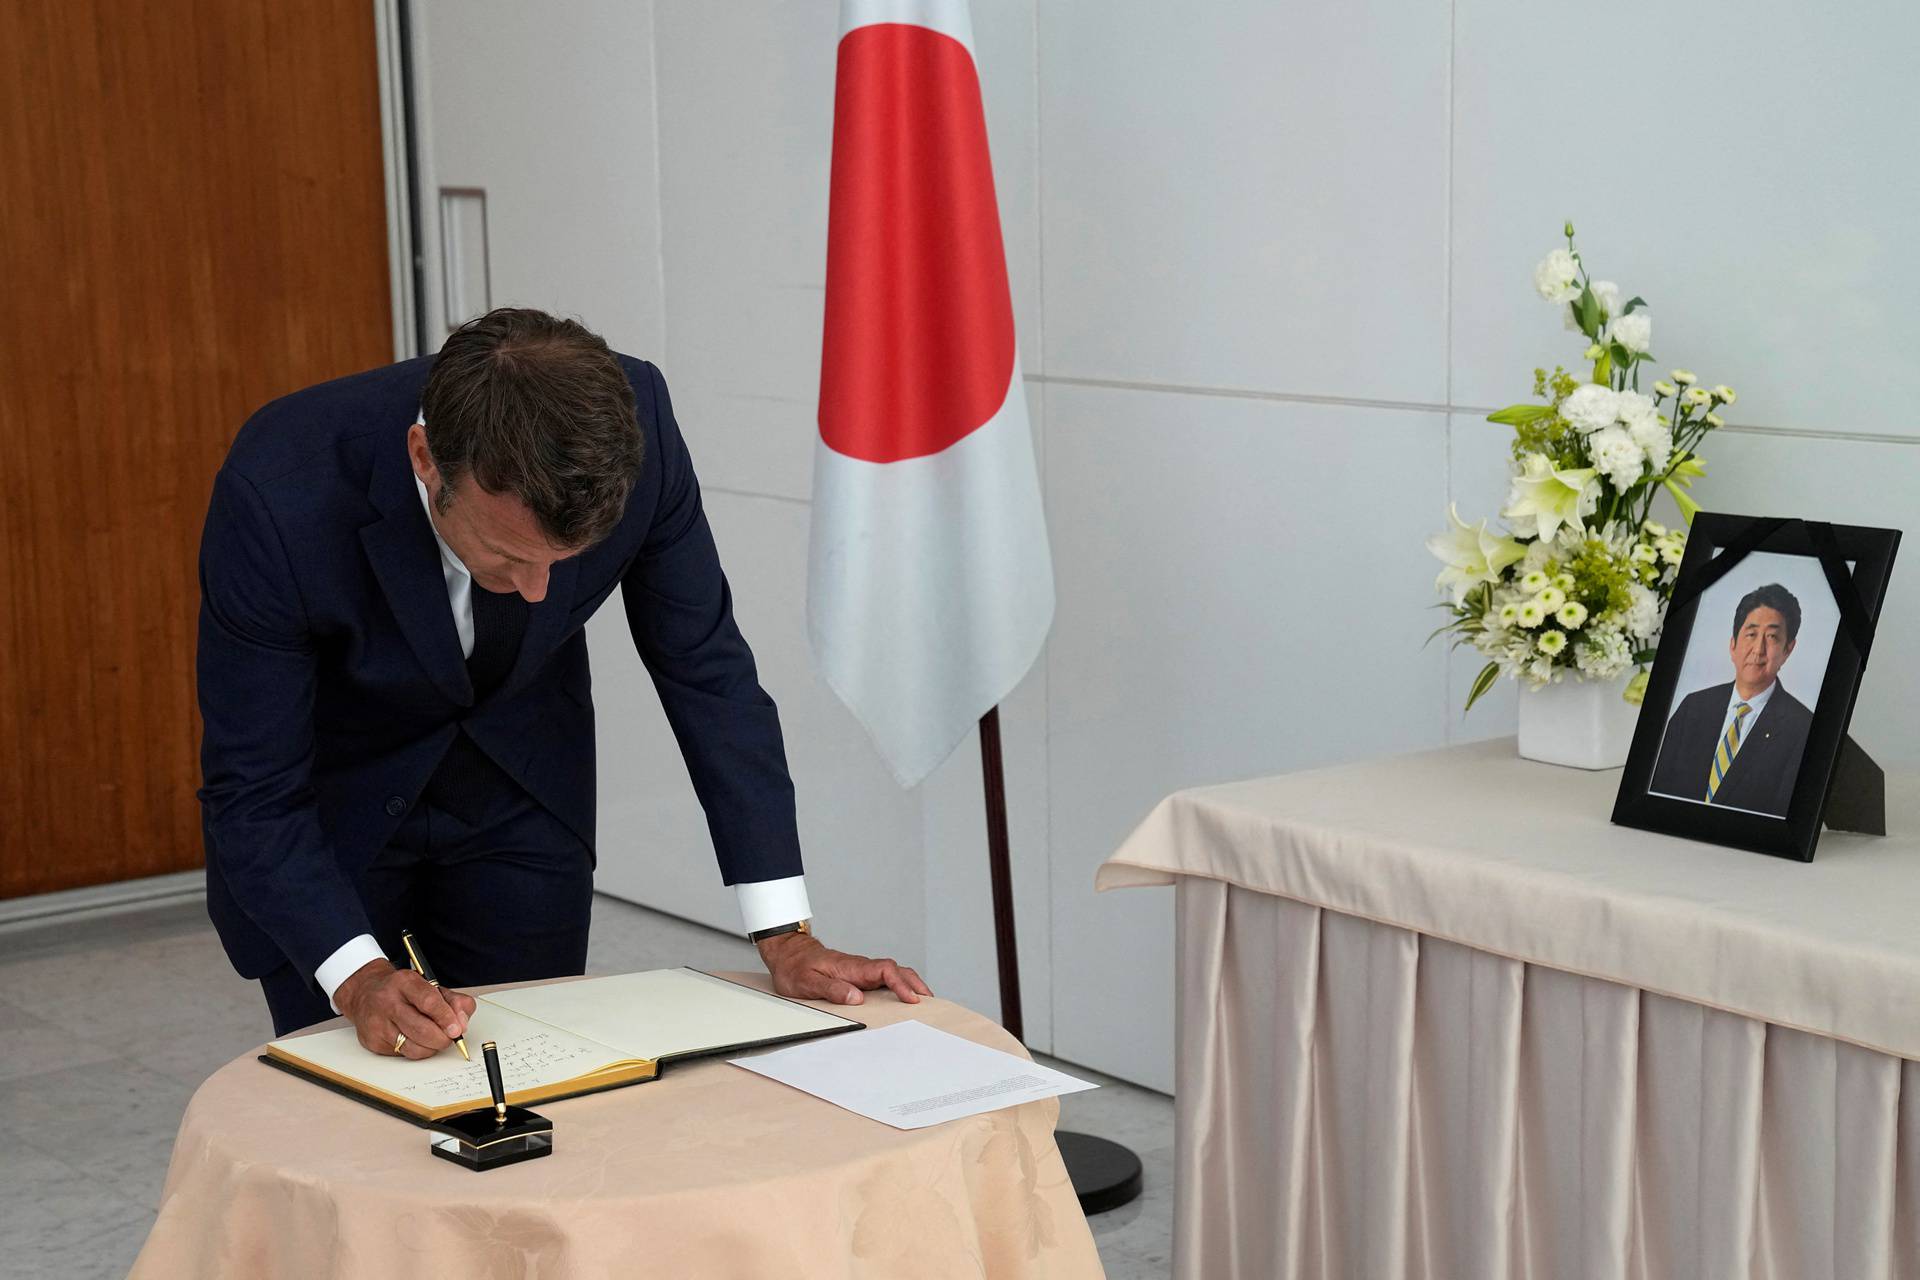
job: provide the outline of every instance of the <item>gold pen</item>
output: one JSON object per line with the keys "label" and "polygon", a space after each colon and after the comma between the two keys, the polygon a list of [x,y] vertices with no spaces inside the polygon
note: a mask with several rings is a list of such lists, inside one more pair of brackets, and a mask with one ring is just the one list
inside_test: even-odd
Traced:
{"label": "gold pen", "polygon": [[[401,939],[408,955],[411,967],[432,986],[439,990],[440,984],[432,972],[409,930],[403,929]],[[464,1036],[455,1037],[455,1042],[466,1061],[471,1061],[471,1056],[465,1043]]]}

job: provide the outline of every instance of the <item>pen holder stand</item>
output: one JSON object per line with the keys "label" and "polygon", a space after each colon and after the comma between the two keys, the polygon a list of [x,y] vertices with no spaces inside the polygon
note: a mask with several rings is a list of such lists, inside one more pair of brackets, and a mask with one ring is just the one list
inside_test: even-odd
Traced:
{"label": "pen holder stand", "polygon": [[478,1172],[552,1154],[552,1122],[535,1112],[518,1106],[507,1106],[505,1122],[500,1121],[493,1106],[459,1113],[432,1123],[429,1146],[433,1154]]}

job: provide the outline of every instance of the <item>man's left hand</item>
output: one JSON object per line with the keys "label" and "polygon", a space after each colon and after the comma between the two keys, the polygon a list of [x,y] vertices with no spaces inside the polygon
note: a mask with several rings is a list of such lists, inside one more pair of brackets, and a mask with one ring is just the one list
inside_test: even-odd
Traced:
{"label": "man's left hand", "polygon": [[865,990],[888,988],[903,1002],[914,1003],[933,994],[915,971],[886,958],[873,958],[832,950],[810,935],[793,932],[764,939],[756,945],[773,980],[775,994],[790,998],[824,1000],[842,1004],[862,1004]]}

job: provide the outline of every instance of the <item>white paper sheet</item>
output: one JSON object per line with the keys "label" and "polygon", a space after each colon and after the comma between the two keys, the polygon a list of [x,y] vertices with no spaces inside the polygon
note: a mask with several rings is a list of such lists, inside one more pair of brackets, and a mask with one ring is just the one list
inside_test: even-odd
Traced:
{"label": "white paper sheet", "polygon": [[856,1113],[900,1129],[914,1129],[1040,1099],[1099,1087],[1058,1071],[913,1021],[838,1036],[746,1058],[730,1059],[733,1064],[791,1086]]}

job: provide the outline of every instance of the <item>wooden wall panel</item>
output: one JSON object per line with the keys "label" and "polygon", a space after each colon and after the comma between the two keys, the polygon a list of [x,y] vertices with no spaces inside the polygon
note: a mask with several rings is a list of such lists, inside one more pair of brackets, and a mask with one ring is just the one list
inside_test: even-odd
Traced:
{"label": "wooden wall panel", "polygon": [[198,735],[193,683],[199,535],[212,475],[251,409],[282,393],[393,358],[375,37],[369,0],[5,0],[0,3],[0,550],[0,898],[200,866]]}

